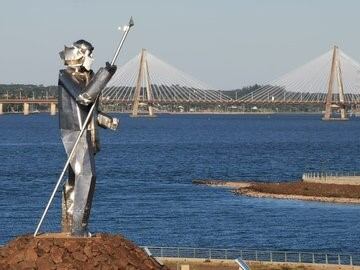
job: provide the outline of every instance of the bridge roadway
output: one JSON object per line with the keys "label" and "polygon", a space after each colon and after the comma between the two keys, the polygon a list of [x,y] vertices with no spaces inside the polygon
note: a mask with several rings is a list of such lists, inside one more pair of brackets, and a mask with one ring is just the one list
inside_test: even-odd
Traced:
{"label": "bridge roadway", "polygon": [[[192,100],[183,99],[179,100],[149,100],[139,101],[142,102],[152,104],[209,104],[227,104],[231,105],[254,104],[273,104],[290,105],[295,104],[295,105],[318,104],[325,104],[327,100],[274,100],[274,101],[266,99],[264,100],[243,100],[239,99],[221,100],[212,100],[204,99]],[[58,98],[42,99],[34,99],[30,98],[28,99],[0,99],[0,104],[22,104],[26,103],[31,104],[52,104],[50,103],[58,104]],[[133,100],[113,99],[109,100],[103,99],[100,101],[104,104],[133,104]],[[342,103],[345,105],[355,105],[360,104],[360,99],[358,100],[354,100],[348,101],[346,100]]]}
{"label": "bridge roadway", "polygon": [[[139,101],[145,103],[154,105],[158,104],[162,105],[173,104],[180,104],[178,105],[187,104],[211,104],[234,105],[242,105],[246,104],[253,105],[262,105],[260,104],[267,105],[271,104],[278,105],[300,105],[315,104],[313,105],[320,104],[325,105],[327,100],[303,100],[305,101],[297,100],[273,100],[275,101],[269,100],[243,100],[239,99],[235,100],[236,99],[224,100],[209,100],[205,99],[191,100],[187,100],[183,99],[184,100],[159,100]],[[130,100],[113,99],[109,100],[103,99],[101,102],[104,104],[131,104],[134,102]],[[355,105],[360,104],[360,100],[354,100],[350,101],[346,101],[342,103],[337,102],[338,105],[343,104],[347,106]]]}
{"label": "bridge roadway", "polygon": [[[196,100],[184,99],[179,100],[155,100],[139,101],[152,105],[177,105],[193,104],[199,105],[203,104],[224,105],[288,105],[325,105],[326,101],[325,99],[313,100],[267,100],[269,99],[261,100],[242,100],[240,99],[218,100],[200,99]],[[29,114],[29,104],[50,104],[50,111],[53,116],[56,112],[56,105],[59,101],[55,98],[43,99],[22,98],[24,99],[0,99],[0,114],[4,113],[3,112],[3,104],[23,104],[24,108],[24,113],[25,115]],[[108,99],[103,99],[100,101],[104,104],[121,104],[126,105],[134,103],[132,100],[116,99],[106,100]],[[347,100],[341,104],[347,106],[354,106],[360,104],[360,100]],[[339,101],[338,105],[341,105]]]}
{"label": "bridge roadway", "polygon": [[22,104],[26,103],[33,104],[46,104],[57,103],[57,98],[45,99],[34,99],[30,98],[26,99],[25,98],[23,99],[0,99],[0,103],[3,104]]}
{"label": "bridge roadway", "polygon": [[56,98],[46,99],[40,99],[24,98],[22,99],[0,99],[0,115],[3,114],[3,105],[6,104],[23,104],[23,111],[24,115],[28,115],[30,112],[30,104],[49,104],[50,106],[50,114],[55,116],[56,112],[56,108],[57,100]]}

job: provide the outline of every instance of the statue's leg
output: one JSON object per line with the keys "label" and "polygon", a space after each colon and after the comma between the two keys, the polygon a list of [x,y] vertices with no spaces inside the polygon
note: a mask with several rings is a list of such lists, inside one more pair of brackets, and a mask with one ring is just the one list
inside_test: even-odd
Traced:
{"label": "statue's leg", "polygon": [[72,165],[69,165],[68,172],[68,178],[66,182],[63,186],[62,199],[62,220],[61,224],[62,226],[62,232],[69,233],[71,232],[73,218],[74,198],[75,178],[75,174],[71,166]]}
{"label": "statue's leg", "polygon": [[[63,232],[71,232],[73,218],[74,198],[75,176],[74,169],[74,164],[75,163],[71,162],[68,167],[68,178],[65,183],[63,187],[62,198],[62,219],[61,223]],[[79,131],[70,130],[66,129],[61,129],[61,138],[67,155],[69,155],[71,151],[77,137],[79,133]]]}
{"label": "statue's leg", "polygon": [[91,142],[91,135],[89,131],[86,131],[83,135],[78,145],[74,161],[75,183],[75,189],[72,234],[79,236],[86,236],[88,233],[87,229],[95,185],[96,180],[95,169],[94,151]]}

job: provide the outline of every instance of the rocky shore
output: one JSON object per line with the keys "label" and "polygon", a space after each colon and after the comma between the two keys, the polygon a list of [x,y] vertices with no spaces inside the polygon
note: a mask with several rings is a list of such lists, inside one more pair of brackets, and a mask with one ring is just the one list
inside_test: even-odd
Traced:
{"label": "rocky shore", "polygon": [[248,181],[244,182],[242,181],[237,182],[217,180],[194,180],[192,184],[203,185],[214,187],[219,187],[230,188],[234,194],[260,198],[270,198],[279,199],[296,200],[315,201],[331,203],[360,204],[360,187],[353,185],[324,184],[318,183],[308,183],[300,181],[280,183],[271,183]]}
{"label": "rocky shore", "polygon": [[145,251],[120,235],[100,234],[87,238],[82,238],[66,237],[56,234],[36,237],[30,236],[22,236],[13,240],[3,247],[0,247],[0,269],[20,269],[28,269],[49,270],[51,269],[64,270],[97,269],[140,270],[167,270],[168,268],[160,264],[153,258],[147,255]]}

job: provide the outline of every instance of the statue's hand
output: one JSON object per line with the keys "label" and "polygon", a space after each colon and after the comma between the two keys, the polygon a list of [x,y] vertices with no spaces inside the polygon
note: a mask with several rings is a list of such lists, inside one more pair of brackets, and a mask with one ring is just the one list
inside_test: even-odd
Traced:
{"label": "statue's hand", "polygon": [[88,105],[92,103],[93,101],[90,96],[86,93],[82,93],[84,94],[80,94],[76,99],[77,102],[83,105]]}
{"label": "statue's hand", "polygon": [[97,122],[99,126],[105,129],[109,128],[113,130],[116,130],[119,124],[119,120],[116,118],[101,112],[99,112],[97,118]]}
{"label": "statue's hand", "polygon": [[105,68],[109,73],[113,75],[113,73],[114,75],[117,69],[117,66],[116,65],[112,65],[108,62],[106,62],[106,66]]}

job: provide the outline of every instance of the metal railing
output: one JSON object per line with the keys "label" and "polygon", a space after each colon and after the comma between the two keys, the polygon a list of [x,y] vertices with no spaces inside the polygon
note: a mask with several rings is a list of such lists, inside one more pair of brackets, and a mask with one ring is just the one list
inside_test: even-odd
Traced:
{"label": "metal railing", "polygon": [[307,173],[303,173],[303,178],[317,178],[334,177],[349,177],[360,176],[360,172],[305,172]]}
{"label": "metal railing", "polygon": [[360,254],[348,254],[326,253],[303,252],[291,251],[275,251],[247,250],[225,249],[197,248],[175,247],[153,247],[147,246],[153,256],[161,258],[180,258],[203,259],[212,259],[233,260],[240,257],[241,258],[248,261],[270,262],[299,263],[322,264],[353,265],[360,265]]}

